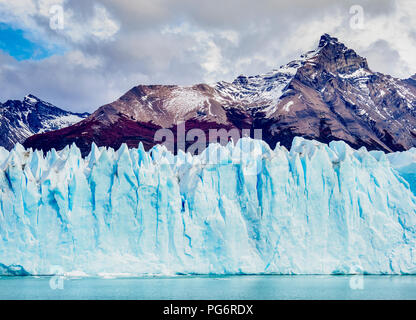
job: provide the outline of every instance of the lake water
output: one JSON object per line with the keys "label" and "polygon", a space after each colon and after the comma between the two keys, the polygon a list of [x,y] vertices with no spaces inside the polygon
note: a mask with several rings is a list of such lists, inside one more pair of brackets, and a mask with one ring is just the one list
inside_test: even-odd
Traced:
{"label": "lake water", "polygon": [[146,278],[120,278],[112,279],[90,278],[73,278],[63,279],[47,277],[0,277],[0,299],[125,299],[152,300],[169,299],[187,300],[198,299],[247,299],[251,300],[262,299],[382,299],[416,299],[416,276],[239,276],[219,277],[199,276],[197,277]]}

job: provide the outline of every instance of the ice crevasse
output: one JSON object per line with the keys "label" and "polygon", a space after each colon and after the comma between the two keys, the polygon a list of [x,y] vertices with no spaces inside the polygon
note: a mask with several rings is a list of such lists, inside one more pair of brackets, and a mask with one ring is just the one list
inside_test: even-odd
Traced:
{"label": "ice crevasse", "polygon": [[378,151],[354,150],[343,142],[332,142],[328,145],[295,137],[290,151],[279,145],[273,150],[263,141],[244,138],[224,146],[212,144],[200,155],[194,156],[180,152],[174,156],[163,146],[156,146],[147,153],[141,145],[136,149],[129,149],[124,144],[118,151],[93,145],[89,157],[83,158],[75,144],[58,152],[53,150],[44,156],[40,151],[25,150],[20,144],[10,151],[0,149],[0,258],[1,270],[21,268],[33,275],[50,274],[57,265],[67,274],[100,275],[110,274],[129,275],[215,274],[325,274],[344,273],[399,274],[416,273],[416,148],[400,153],[387,154]]}

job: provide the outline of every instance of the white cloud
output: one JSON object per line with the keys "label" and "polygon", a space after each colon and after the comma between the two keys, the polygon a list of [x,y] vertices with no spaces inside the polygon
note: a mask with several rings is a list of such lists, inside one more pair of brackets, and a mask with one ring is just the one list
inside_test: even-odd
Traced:
{"label": "white cloud", "polygon": [[76,65],[81,66],[87,69],[94,69],[100,66],[102,66],[103,62],[103,58],[96,56],[89,56],[85,55],[82,51],[78,50],[77,50],[69,52],[66,56],[66,61],[71,65]]}
{"label": "white cloud", "polygon": [[85,22],[80,22],[77,18],[74,10],[69,9],[65,9],[65,27],[63,31],[64,34],[70,37],[73,42],[85,42],[92,38],[93,39],[101,41],[113,40],[114,35],[119,31],[120,27],[118,22],[113,19],[105,7],[95,4],[93,8],[93,13]]}
{"label": "white cloud", "polygon": [[[16,1],[0,0],[0,21],[8,23],[17,28],[27,30],[29,35],[37,40],[49,39],[55,41],[64,40],[66,37],[69,41],[68,45],[79,42],[85,42],[91,40],[96,40],[101,41],[112,40],[115,34],[119,31],[120,27],[119,23],[114,19],[105,7],[98,3],[92,4],[92,13],[86,17],[81,14],[80,10],[71,8],[72,1],[66,0],[20,0]],[[64,14],[64,28],[61,30],[50,30],[49,23],[51,17],[50,8],[57,5],[62,6]]]}
{"label": "white cloud", "polygon": [[187,24],[183,24],[178,26],[165,26],[162,30],[162,34],[173,34],[180,37],[186,37],[191,39],[192,46],[190,50],[199,57],[199,64],[205,72],[204,73],[202,80],[206,82],[212,82],[218,80],[222,76],[226,76],[229,71],[228,64],[230,62],[223,57],[221,47],[215,42],[220,38],[224,39],[234,47],[238,42],[238,33],[231,30],[223,30],[217,31],[215,30],[210,32],[202,30],[195,26]]}
{"label": "white cloud", "polygon": [[[346,0],[342,1],[324,0],[281,0],[226,0],[197,1],[191,0],[117,0],[20,0],[16,1],[0,0],[0,22],[6,22],[26,31],[33,41],[58,45],[66,48],[65,53],[39,61],[25,61],[19,62],[1,53],[0,83],[2,87],[0,101],[11,98],[20,98],[30,92],[63,107],[68,106],[76,110],[92,110],[101,105],[117,98],[133,86],[140,84],[189,84],[222,80],[231,81],[240,74],[252,75],[262,73],[284,64],[316,46],[321,34],[327,32],[335,36],[362,55],[367,56],[370,66],[375,70],[401,77],[416,73],[416,7],[416,0]],[[49,28],[49,7],[53,4],[64,4],[65,26],[63,30],[54,31]],[[350,14],[349,7],[358,3],[364,7],[365,21],[365,30],[352,30],[349,25]]]}
{"label": "white cloud", "polygon": [[219,32],[219,36],[227,40],[235,46],[237,46],[239,42],[239,36],[238,32],[237,32],[233,30],[225,30]]}

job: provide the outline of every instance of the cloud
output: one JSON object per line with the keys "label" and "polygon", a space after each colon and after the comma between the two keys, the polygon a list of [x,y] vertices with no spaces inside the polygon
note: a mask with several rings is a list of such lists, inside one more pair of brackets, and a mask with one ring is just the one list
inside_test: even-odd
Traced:
{"label": "cloud", "polygon": [[[412,0],[346,1],[321,0],[312,1],[306,0],[277,1],[273,0],[214,0],[208,1],[174,0],[117,0],[24,0],[14,1],[0,0],[0,21],[25,31],[27,38],[36,43],[44,43],[65,48],[62,53],[37,61],[18,61],[4,53],[0,53],[0,81],[2,88],[0,99],[21,98],[29,92],[62,107],[78,111],[92,111],[101,105],[116,99],[133,86],[140,84],[190,84],[223,80],[231,81],[240,74],[257,74],[269,71],[316,47],[321,34],[327,32],[335,36],[362,55],[366,56],[372,69],[400,77],[406,77],[416,72],[416,39],[414,27],[416,23],[416,2]],[[53,30],[49,27],[50,5],[63,5],[65,22],[63,30]],[[350,6],[360,4],[364,10],[365,28],[360,31],[350,28]]]}
{"label": "cloud", "polygon": [[[120,27],[118,22],[113,18],[106,8],[97,1],[83,1],[83,5],[79,7],[80,1],[58,0],[22,0],[16,1],[0,0],[0,22],[7,23],[20,29],[26,29],[28,34],[35,40],[43,39],[47,38],[50,41],[67,41],[67,45],[82,42],[98,40],[99,41],[112,40],[114,35],[118,32]],[[63,15],[62,19],[63,23],[63,28],[59,30],[51,30],[50,23],[52,17],[60,13],[52,9],[61,6]]]}
{"label": "cloud", "polygon": [[113,19],[105,7],[94,3],[92,15],[82,22],[81,21],[81,17],[77,16],[76,11],[69,9],[65,10],[65,26],[62,33],[70,38],[71,41],[76,42],[84,42],[89,40],[108,41],[113,40],[114,35],[119,31],[120,27],[118,22]]}

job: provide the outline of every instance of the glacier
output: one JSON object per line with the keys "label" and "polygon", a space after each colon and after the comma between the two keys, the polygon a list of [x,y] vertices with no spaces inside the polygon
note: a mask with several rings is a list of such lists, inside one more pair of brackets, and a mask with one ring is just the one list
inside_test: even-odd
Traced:
{"label": "glacier", "polygon": [[93,145],[89,155],[84,159],[75,144],[57,152],[53,149],[45,155],[40,151],[27,150],[18,144],[10,152],[0,147],[0,258],[1,270],[23,270],[33,275],[48,275],[60,270],[66,274],[93,276],[120,275],[241,274],[412,274],[416,272],[416,149],[389,154],[378,151],[354,150],[342,141],[334,141],[327,145],[298,137],[294,139],[290,151],[279,145],[273,150],[263,141],[244,138],[225,146],[210,144],[202,154],[193,156],[183,152],[173,155],[161,144],[146,152],[142,145],[132,150],[123,144],[118,151]]}

